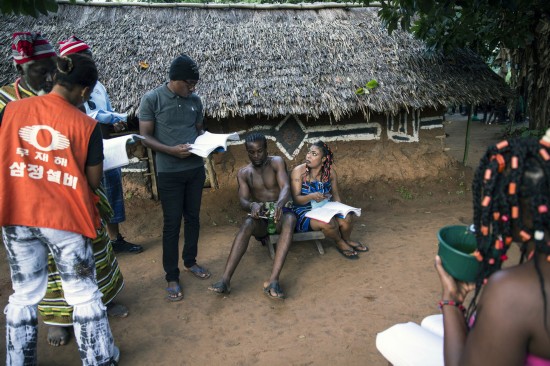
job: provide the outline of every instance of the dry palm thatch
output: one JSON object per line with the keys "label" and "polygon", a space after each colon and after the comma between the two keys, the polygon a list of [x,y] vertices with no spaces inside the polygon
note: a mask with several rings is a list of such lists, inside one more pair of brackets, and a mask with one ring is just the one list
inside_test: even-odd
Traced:
{"label": "dry palm thatch", "polygon": [[[10,57],[10,36],[13,31],[42,31],[54,44],[74,34],[91,44],[100,71],[100,79],[108,89],[114,106],[117,110],[135,112],[144,93],[166,81],[170,61],[180,53],[187,53],[198,62],[201,74],[197,92],[202,96],[207,116],[218,119],[235,116],[263,116],[268,118],[293,114],[317,117],[327,115],[336,121],[360,111],[367,116],[374,112],[395,113],[402,109],[423,109],[458,103],[480,103],[507,98],[509,90],[501,79],[471,52],[463,51],[447,57],[428,51],[423,43],[400,31],[388,35],[378,17],[376,8],[334,7],[315,9],[276,9],[255,5],[253,9],[239,8],[234,5],[221,8],[178,6],[95,5],[91,4],[61,4],[58,13],[36,19],[28,17],[0,16],[0,41],[4,46],[0,72],[2,85],[12,81],[15,76]],[[357,95],[355,91],[373,78],[380,86],[365,95]]]}

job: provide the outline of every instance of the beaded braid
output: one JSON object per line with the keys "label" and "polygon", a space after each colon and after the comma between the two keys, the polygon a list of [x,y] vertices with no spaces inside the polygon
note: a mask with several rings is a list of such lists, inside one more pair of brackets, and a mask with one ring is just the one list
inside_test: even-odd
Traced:
{"label": "beaded braid", "polygon": [[[324,157],[326,157],[325,161],[322,166],[321,171],[321,182],[328,182],[330,179],[330,175],[331,165],[333,164],[334,160],[333,152],[332,151],[327,144],[320,140],[312,145],[319,147],[322,151]],[[306,169],[304,175],[304,180],[309,175],[309,169],[306,165]]]}
{"label": "beaded braid", "polygon": [[[490,275],[499,269],[508,258],[506,254],[513,240],[512,235],[514,225],[519,228],[522,242],[520,264],[525,259],[527,242],[534,238],[535,246],[533,254],[544,253],[550,263],[550,242],[546,243],[544,232],[550,229],[550,219],[548,212],[550,197],[550,143],[543,140],[539,141],[533,138],[519,138],[500,142],[488,149],[476,171],[472,185],[474,213],[474,225],[476,230],[477,248],[473,255],[482,263],[477,277],[475,294],[468,310],[468,318],[475,312],[477,299],[481,289]],[[545,327],[548,331],[546,315],[547,297],[544,288],[544,281],[537,256],[535,256],[534,263],[543,296]],[[528,207],[522,206],[530,212],[533,219],[532,229],[527,228],[523,222],[520,204],[522,198],[528,198]]]}

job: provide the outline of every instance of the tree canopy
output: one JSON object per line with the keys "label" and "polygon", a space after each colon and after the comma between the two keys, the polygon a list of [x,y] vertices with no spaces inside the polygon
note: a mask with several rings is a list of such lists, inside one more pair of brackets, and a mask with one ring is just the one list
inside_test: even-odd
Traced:
{"label": "tree canopy", "polygon": [[[379,2],[382,6],[379,14],[386,23],[390,32],[399,27],[407,31],[411,31],[418,37],[426,41],[428,45],[436,49],[451,50],[455,48],[468,47],[481,54],[491,54],[498,46],[510,49],[524,48],[533,42],[535,35],[535,28],[544,15],[548,16],[550,3],[546,0],[411,0],[392,0]],[[372,1],[364,0],[367,4]]]}
{"label": "tree canopy", "polygon": [[[424,41],[435,51],[449,52],[457,48],[470,48],[482,56],[498,58],[512,70],[511,84],[516,88],[518,96],[527,101],[531,128],[540,130],[549,127],[550,123],[550,0],[361,0],[357,1],[366,5],[375,4],[380,7],[379,15],[384,21],[389,32],[399,28],[411,32]],[[56,0],[0,0],[0,12],[7,14],[30,15],[35,17],[57,11],[58,6]],[[274,3],[274,0],[215,0],[211,2],[229,3],[242,2]],[[211,0],[141,0],[145,2],[196,2],[207,3]],[[283,0],[282,3],[313,2],[326,2],[330,0]],[[334,0],[330,2],[346,2],[343,0]],[[69,0],[72,4],[77,0]]]}
{"label": "tree canopy", "polygon": [[[447,52],[457,48],[470,48],[483,57],[508,55],[506,60],[512,70],[512,86],[516,88],[519,97],[527,100],[531,128],[540,130],[550,127],[550,92],[549,88],[550,78],[549,44],[550,34],[550,1],[546,0],[383,0],[378,2],[381,7],[379,15],[384,21],[389,33],[399,27],[414,34],[435,50]],[[361,0],[369,6],[372,0]]]}
{"label": "tree canopy", "polygon": [[[57,12],[58,6],[56,0],[0,0],[0,12],[6,14],[27,15],[31,16],[36,17],[40,14],[46,15],[50,12]],[[72,0],[73,3],[76,0]]]}

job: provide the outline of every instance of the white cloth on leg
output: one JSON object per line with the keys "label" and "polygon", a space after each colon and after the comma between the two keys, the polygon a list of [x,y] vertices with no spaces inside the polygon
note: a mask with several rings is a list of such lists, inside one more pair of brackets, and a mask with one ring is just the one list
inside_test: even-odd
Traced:
{"label": "white cloth on leg", "polygon": [[6,316],[6,365],[36,365],[37,324],[37,305],[46,292],[47,282],[47,252],[51,252],[58,268],[67,302],[74,306],[73,319],[75,335],[82,361],[84,366],[97,366],[110,365],[114,350],[114,344],[105,308],[101,301],[101,294],[98,289],[95,271],[95,265],[90,240],[76,233],[46,228],[19,226],[7,226],[2,228],[3,241],[10,266],[12,283],[14,292],[10,297],[4,312]]}
{"label": "white cloth on leg", "polygon": [[395,366],[444,366],[443,347],[443,324],[441,315],[433,315],[424,319],[422,323],[425,327],[412,322],[397,324],[384,331],[377,334],[376,341],[376,346],[379,351],[389,362]]}

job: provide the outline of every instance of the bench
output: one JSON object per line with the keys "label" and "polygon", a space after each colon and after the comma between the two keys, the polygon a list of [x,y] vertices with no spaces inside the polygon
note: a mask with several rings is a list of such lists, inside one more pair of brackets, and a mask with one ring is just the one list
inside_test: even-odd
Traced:
{"label": "bench", "polygon": [[[307,232],[297,232],[293,233],[292,242],[305,241],[314,241],[316,245],[318,252],[322,255],[324,254],[324,250],[320,240],[325,239],[325,237],[322,231],[309,231]],[[275,254],[274,244],[276,244],[279,238],[278,233],[273,235],[269,235],[269,239],[267,244],[269,251],[270,257],[274,260]]]}

